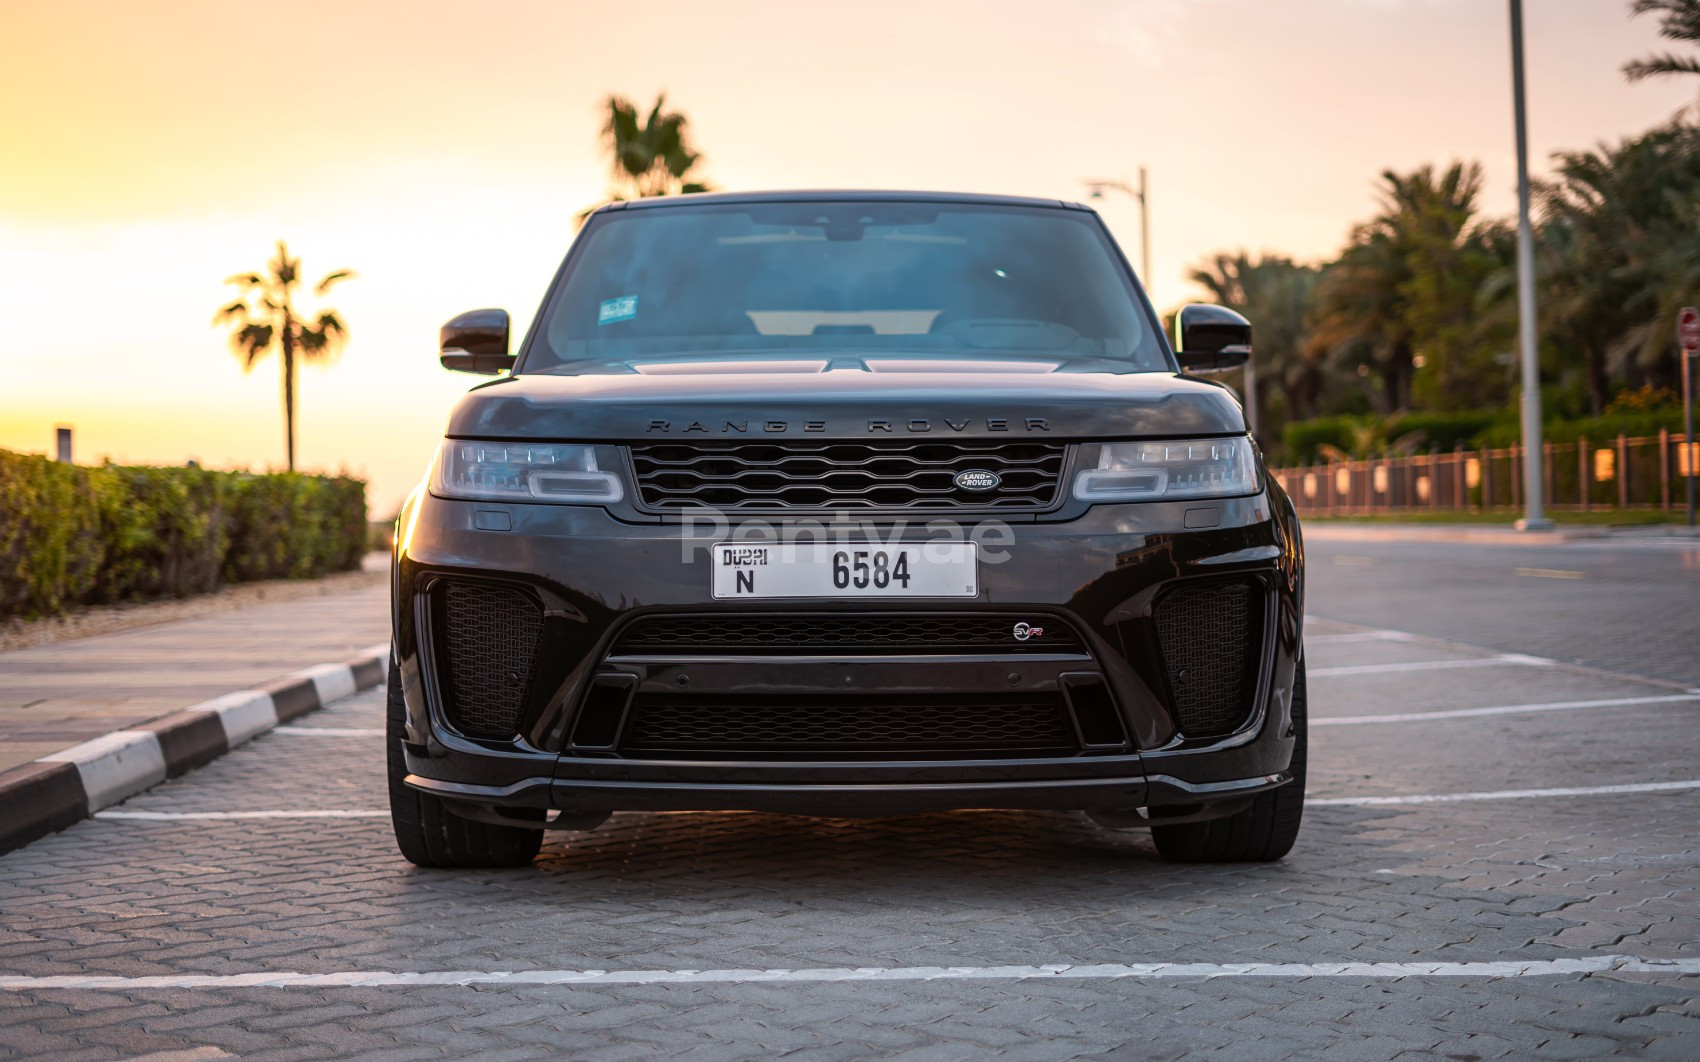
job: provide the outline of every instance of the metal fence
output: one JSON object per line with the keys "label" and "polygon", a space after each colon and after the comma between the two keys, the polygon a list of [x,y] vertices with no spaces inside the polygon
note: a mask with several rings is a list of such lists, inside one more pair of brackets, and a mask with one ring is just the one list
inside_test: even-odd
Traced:
{"label": "metal fence", "polygon": [[[1290,494],[1301,514],[1351,516],[1429,511],[1519,510],[1524,504],[1524,448],[1516,447],[1400,455],[1272,469],[1272,474]],[[1587,511],[1597,509],[1669,509],[1685,506],[1686,477],[1700,470],[1700,442],[1691,445],[1685,454],[1681,438],[1661,430],[1660,435],[1544,444],[1546,508],[1556,511]]]}

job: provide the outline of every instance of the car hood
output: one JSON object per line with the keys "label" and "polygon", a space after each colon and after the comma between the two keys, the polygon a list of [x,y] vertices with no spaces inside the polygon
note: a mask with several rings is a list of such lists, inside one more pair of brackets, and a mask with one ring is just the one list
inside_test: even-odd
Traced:
{"label": "car hood", "polygon": [[572,375],[522,375],[494,381],[466,394],[451,413],[449,436],[562,441],[611,441],[764,438],[894,439],[919,437],[1088,439],[1239,434],[1247,430],[1239,401],[1223,386],[1172,373],[1059,372],[1027,362],[1007,364],[922,364],[878,371],[865,367],[828,369],[805,363],[731,369],[684,365],[646,371]]}

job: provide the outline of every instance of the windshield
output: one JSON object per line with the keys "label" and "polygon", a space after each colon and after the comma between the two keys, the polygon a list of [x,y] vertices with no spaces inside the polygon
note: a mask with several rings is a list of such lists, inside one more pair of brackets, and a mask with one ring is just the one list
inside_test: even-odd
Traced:
{"label": "windshield", "polygon": [[992,358],[1029,371],[1150,371],[1170,368],[1131,283],[1095,215],[1075,210],[976,204],[841,201],[711,204],[608,212],[592,220],[570,267],[552,294],[522,367],[523,372],[690,372],[713,362],[717,371],[820,371],[849,358],[872,370],[915,371]]}

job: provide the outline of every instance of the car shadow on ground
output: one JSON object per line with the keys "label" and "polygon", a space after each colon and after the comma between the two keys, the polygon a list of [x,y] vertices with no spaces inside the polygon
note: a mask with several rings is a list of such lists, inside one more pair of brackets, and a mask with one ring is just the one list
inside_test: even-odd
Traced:
{"label": "car shadow on ground", "polygon": [[[1169,862],[1157,854],[1147,830],[1110,830],[1098,826],[1081,813],[985,810],[870,819],[831,819],[748,812],[618,813],[596,831],[550,833],[535,864],[516,873],[553,891],[558,886],[578,898],[614,879],[626,886],[685,896],[736,887],[783,893],[801,902],[824,895],[889,891],[895,894],[999,891],[1040,897],[1105,889],[1124,897],[1181,886],[1202,892],[1269,891],[1296,871],[1289,863],[1187,864]],[[1314,859],[1302,835],[1292,863]],[[1332,838],[1330,862],[1341,856],[1338,836]],[[451,872],[414,872],[430,879]]]}

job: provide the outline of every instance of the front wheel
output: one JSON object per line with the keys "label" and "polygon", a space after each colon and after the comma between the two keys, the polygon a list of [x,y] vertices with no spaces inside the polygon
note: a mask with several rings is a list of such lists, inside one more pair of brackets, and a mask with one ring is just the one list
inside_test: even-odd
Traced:
{"label": "front wheel", "polygon": [[403,752],[406,713],[397,662],[391,657],[387,691],[386,726],[388,784],[393,831],[402,856],[420,867],[443,868],[515,867],[529,864],[540,850],[543,831],[474,821],[452,814],[440,799],[405,785],[406,770]]}
{"label": "front wheel", "polygon": [[1160,854],[1170,860],[1184,862],[1254,862],[1279,860],[1292,849],[1300,828],[1304,801],[1307,751],[1307,699],[1305,667],[1302,657],[1297,666],[1292,702],[1292,719],[1295,741],[1290,769],[1292,781],[1281,787],[1255,796],[1250,807],[1233,815],[1203,822],[1152,826],[1152,838]]}

